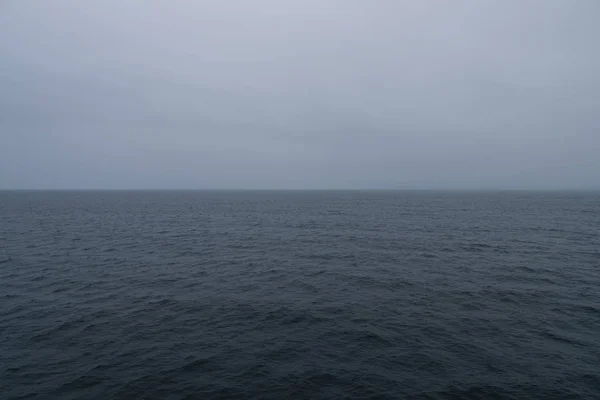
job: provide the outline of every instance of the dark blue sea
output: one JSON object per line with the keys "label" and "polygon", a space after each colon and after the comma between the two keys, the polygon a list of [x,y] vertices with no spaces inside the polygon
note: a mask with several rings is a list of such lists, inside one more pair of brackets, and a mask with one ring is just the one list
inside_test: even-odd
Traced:
{"label": "dark blue sea", "polygon": [[0,192],[0,399],[582,399],[600,399],[600,193],[570,192],[287,191],[40,191]]}

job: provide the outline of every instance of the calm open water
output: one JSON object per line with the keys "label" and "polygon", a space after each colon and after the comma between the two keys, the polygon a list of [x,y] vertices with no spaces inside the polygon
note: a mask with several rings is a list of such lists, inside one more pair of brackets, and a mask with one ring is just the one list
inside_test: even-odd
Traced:
{"label": "calm open water", "polygon": [[557,399],[600,398],[600,193],[318,192],[0,192],[0,399],[105,399],[262,398]]}

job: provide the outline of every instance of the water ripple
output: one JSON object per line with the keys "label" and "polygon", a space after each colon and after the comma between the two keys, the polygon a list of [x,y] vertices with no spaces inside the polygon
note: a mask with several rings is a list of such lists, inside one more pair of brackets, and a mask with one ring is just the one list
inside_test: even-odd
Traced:
{"label": "water ripple", "polygon": [[0,192],[0,283],[0,399],[256,398],[565,399],[600,398],[600,252],[600,196],[596,194],[357,192]]}

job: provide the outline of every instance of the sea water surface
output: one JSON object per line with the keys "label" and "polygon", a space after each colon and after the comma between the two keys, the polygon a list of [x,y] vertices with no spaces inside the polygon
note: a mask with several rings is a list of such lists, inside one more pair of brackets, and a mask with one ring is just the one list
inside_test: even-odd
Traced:
{"label": "sea water surface", "polygon": [[287,398],[336,399],[600,399],[600,193],[313,191],[218,191],[58,192],[0,192],[0,399],[283,399]]}

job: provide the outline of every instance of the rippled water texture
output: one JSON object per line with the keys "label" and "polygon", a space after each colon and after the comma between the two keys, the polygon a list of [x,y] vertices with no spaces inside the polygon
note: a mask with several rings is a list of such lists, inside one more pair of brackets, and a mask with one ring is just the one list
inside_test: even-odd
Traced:
{"label": "rippled water texture", "polygon": [[553,399],[600,398],[600,193],[290,192],[0,192],[0,398],[118,399],[245,398],[388,398],[467,399],[536,398]]}

